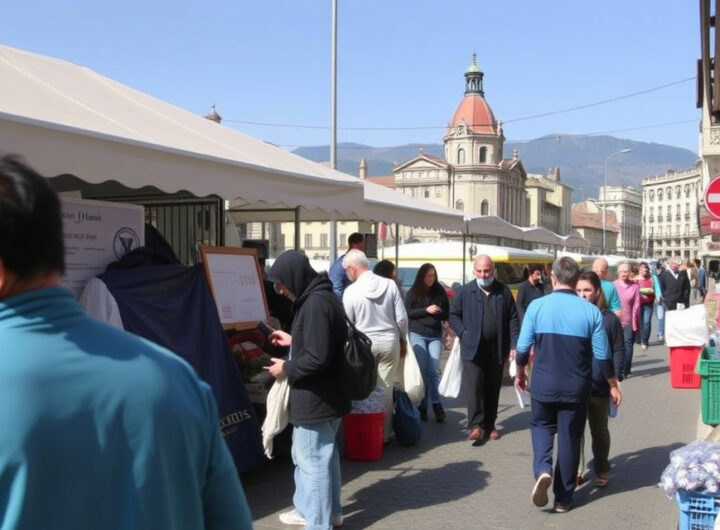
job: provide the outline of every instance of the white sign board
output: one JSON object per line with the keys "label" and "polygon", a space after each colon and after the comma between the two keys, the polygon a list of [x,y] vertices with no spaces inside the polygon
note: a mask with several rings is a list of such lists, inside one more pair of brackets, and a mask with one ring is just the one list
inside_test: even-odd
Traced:
{"label": "white sign board", "polygon": [[104,272],[108,264],[118,260],[128,252],[144,244],[144,210],[142,206],[121,203],[94,201],[61,196],[61,206],[65,251],[66,272],[62,279],[62,285],[72,290],[76,297],[80,295],[88,280]]}
{"label": "white sign board", "polygon": [[200,247],[201,254],[221,322],[225,328],[249,327],[260,321],[268,321],[268,315],[263,283],[255,249],[248,249],[225,247]]}

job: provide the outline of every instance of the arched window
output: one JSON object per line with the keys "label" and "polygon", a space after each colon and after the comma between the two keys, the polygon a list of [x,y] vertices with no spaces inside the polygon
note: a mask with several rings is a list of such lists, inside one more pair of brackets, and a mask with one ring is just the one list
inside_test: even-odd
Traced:
{"label": "arched window", "polygon": [[464,211],[464,204],[462,200],[457,200],[455,206],[456,209],[462,211]]}
{"label": "arched window", "polygon": [[672,188],[668,186],[666,189],[666,191],[667,199],[670,200],[672,199]]}
{"label": "arched window", "polygon": [[654,190],[650,190],[649,193],[649,198],[652,202],[655,198],[655,194]]}
{"label": "arched window", "polygon": [[480,148],[479,153],[479,162],[481,163],[485,163],[487,159],[487,147],[484,146]]}
{"label": "arched window", "polygon": [[460,164],[465,164],[465,151],[463,148],[459,148],[457,152],[457,163]]}
{"label": "arched window", "polygon": [[481,205],[481,215],[488,215],[489,213],[489,202],[486,200],[482,200]]}
{"label": "arched window", "polygon": [[662,189],[658,189],[657,194],[658,200],[663,200],[663,191]]}

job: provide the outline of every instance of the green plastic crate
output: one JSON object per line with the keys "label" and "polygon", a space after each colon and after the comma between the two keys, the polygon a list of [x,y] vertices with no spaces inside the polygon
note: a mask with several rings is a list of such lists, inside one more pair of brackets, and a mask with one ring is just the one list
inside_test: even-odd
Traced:
{"label": "green plastic crate", "polygon": [[701,407],[702,419],[705,424],[714,426],[720,424],[720,360],[713,359],[715,353],[713,349],[707,348],[703,348],[696,365],[696,371],[701,377]]}

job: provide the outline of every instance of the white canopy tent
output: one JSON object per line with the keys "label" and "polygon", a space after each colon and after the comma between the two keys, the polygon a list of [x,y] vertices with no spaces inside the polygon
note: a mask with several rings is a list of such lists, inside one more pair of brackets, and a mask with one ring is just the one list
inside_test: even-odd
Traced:
{"label": "white canopy tent", "polygon": [[[364,187],[364,200],[355,207],[355,211],[329,215],[318,208],[313,210],[302,208],[299,214],[303,221],[326,221],[329,217],[339,221],[356,221],[360,220],[398,224],[409,226],[461,233],[465,230],[465,222],[463,212],[446,208],[430,201],[410,197],[387,187],[368,181],[361,181]],[[230,214],[235,223],[251,222],[258,208],[271,207],[262,203],[253,204],[242,200],[234,200],[231,205]],[[286,209],[266,209],[263,214],[263,220],[270,222],[293,222],[293,211]]]}
{"label": "white canopy tent", "polygon": [[523,241],[542,244],[561,246],[563,245],[563,238],[557,234],[543,227],[521,227],[520,229],[523,233],[522,237]]}
{"label": "white canopy tent", "polygon": [[365,200],[360,214],[364,219],[424,228],[430,228],[461,233],[465,230],[465,219],[462,211],[445,208],[430,201],[411,197],[381,185],[365,181]]}
{"label": "white canopy tent", "polygon": [[355,212],[363,203],[363,185],[358,179],[313,162],[181,109],[102,76],[86,68],[61,60],[31,53],[0,45],[0,145],[3,152],[19,154],[40,173],[49,176],[72,174],[87,182],[96,183],[114,180],[134,189],[149,185],[169,193],[185,190],[199,197],[215,195],[227,200],[240,197],[249,202],[263,201],[267,204],[316,209],[327,212]]}
{"label": "white canopy tent", "polygon": [[586,250],[590,248],[590,242],[578,235],[570,234],[562,237],[563,241],[563,249],[581,249]]}
{"label": "white canopy tent", "polygon": [[523,235],[523,230],[515,225],[497,216],[491,215],[475,216],[467,217],[467,233],[470,235],[479,234],[521,240]]}

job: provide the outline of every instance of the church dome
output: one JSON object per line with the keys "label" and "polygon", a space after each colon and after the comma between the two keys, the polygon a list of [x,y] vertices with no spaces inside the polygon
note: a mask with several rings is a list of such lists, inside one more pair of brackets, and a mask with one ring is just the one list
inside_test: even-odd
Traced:
{"label": "church dome", "polygon": [[469,132],[474,133],[487,133],[498,134],[498,128],[497,122],[492,111],[484,98],[483,81],[483,71],[478,67],[475,54],[473,54],[472,61],[465,73],[465,96],[458,107],[451,123],[449,127],[454,128],[463,123],[469,128]]}
{"label": "church dome", "polygon": [[466,95],[458,107],[455,113],[450,127],[456,127],[463,122],[468,126],[469,132],[476,133],[488,133],[497,134],[498,131],[497,122],[492,111],[482,95],[476,94],[471,95]]}

